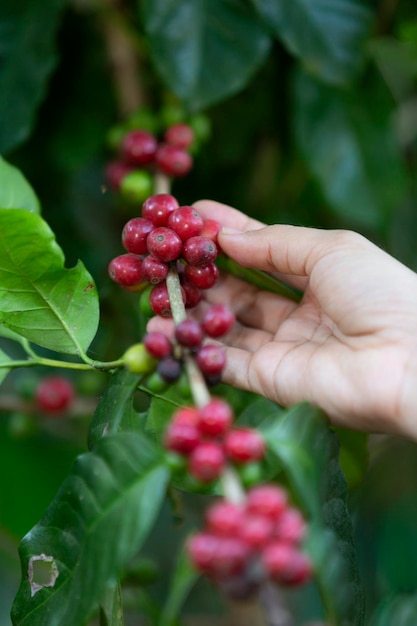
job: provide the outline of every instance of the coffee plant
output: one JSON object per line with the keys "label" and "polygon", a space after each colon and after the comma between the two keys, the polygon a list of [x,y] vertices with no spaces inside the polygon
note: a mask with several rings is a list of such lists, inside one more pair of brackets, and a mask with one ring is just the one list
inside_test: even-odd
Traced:
{"label": "coffee plant", "polygon": [[[18,626],[83,626],[241,624],[273,626],[414,626],[417,620],[416,451],[414,443],[332,427],[321,410],[304,402],[288,408],[221,382],[226,358],[221,342],[234,327],[235,316],[224,304],[206,305],[205,296],[223,272],[235,275],[243,282],[299,302],[303,295],[265,273],[241,267],[222,252],[217,239],[222,223],[202,216],[192,203],[205,197],[227,203],[263,221],[359,230],[417,271],[414,230],[417,226],[416,141],[417,14],[412,0],[309,0],[43,0],[5,0],[0,7],[0,410],[0,624]],[[164,319],[159,331],[147,325],[154,315]]]}

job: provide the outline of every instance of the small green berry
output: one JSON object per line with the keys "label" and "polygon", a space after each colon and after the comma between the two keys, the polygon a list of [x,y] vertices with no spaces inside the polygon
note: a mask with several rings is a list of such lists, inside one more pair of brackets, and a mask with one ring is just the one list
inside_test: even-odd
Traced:
{"label": "small green berry", "polygon": [[157,362],[147,351],[145,347],[141,342],[130,347],[123,355],[123,362],[126,369],[135,374],[147,374],[155,369]]}
{"label": "small green berry", "polygon": [[153,193],[153,178],[150,173],[144,170],[135,170],[125,175],[121,183],[120,192],[123,198],[127,201],[133,203],[141,203]]}
{"label": "small green berry", "polygon": [[151,110],[142,108],[131,115],[128,119],[126,125],[126,130],[144,130],[154,134],[159,131],[158,122],[154,114]]}
{"label": "small green berry", "polygon": [[153,284],[145,289],[141,294],[139,301],[139,309],[145,318],[149,319],[155,315],[150,304],[150,294],[153,288]]}
{"label": "small green berry", "polygon": [[178,104],[166,104],[161,111],[161,117],[162,123],[165,127],[169,127],[175,124],[182,123],[185,119],[185,114],[184,110],[182,106]]}
{"label": "small green berry", "polygon": [[158,372],[153,372],[147,379],[145,384],[148,390],[152,392],[158,394],[163,392],[170,386],[167,382],[162,379]]}

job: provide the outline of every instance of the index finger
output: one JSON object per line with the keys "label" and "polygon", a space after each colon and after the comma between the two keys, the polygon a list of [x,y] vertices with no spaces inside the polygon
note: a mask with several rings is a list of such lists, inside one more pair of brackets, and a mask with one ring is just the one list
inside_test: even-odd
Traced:
{"label": "index finger", "polygon": [[224,204],[215,201],[207,200],[201,200],[194,203],[193,205],[198,211],[204,219],[212,219],[218,221],[223,226],[241,231],[256,230],[264,227],[265,224],[252,218],[236,209]]}

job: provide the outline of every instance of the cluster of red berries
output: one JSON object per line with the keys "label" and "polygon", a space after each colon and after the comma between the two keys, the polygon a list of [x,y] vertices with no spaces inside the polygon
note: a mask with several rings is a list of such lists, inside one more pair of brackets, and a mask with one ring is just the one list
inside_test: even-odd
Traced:
{"label": "cluster of red berries", "polygon": [[312,567],[309,557],[301,550],[301,543],[305,536],[306,524],[301,512],[289,504],[287,493],[282,487],[270,484],[253,487],[246,495],[246,500],[241,506],[226,500],[219,500],[207,510],[205,516],[206,528],[189,539],[187,546],[189,556],[196,569],[210,577],[212,581],[230,595],[239,599],[245,598],[256,592],[262,582],[268,579],[284,586],[298,586],[307,582],[312,574]]}
{"label": "cluster of red berries", "polygon": [[225,364],[225,356],[224,349],[218,345],[210,344],[201,345],[204,337],[218,338],[225,335],[233,326],[235,319],[234,315],[226,305],[218,304],[210,307],[205,313],[201,322],[187,318],[175,326],[175,341],[171,341],[168,336],[161,332],[153,331],[146,334],[143,339],[143,343],[148,353],[158,361],[157,372],[165,382],[172,383],[180,378],[182,367],[182,358],[185,350],[190,352],[195,358],[199,368],[208,383],[213,384],[218,383]]}
{"label": "cluster of red berries", "polygon": [[154,172],[161,172],[170,177],[180,177],[186,175],[191,169],[193,165],[193,159],[188,150],[194,142],[194,132],[191,126],[185,123],[179,123],[171,126],[164,133],[163,140],[159,141],[155,135],[147,130],[137,129],[127,132],[121,141],[117,158],[108,164],[106,170],[106,180],[112,189],[119,191],[126,176],[142,168],[149,168]]}
{"label": "cluster of red berries", "polygon": [[164,444],[166,448],[187,458],[188,462],[188,472],[196,479],[207,484],[219,478],[228,462],[240,465],[259,460],[264,457],[266,449],[264,440],[258,432],[250,428],[238,427],[233,427],[233,414],[231,406],[221,398],[213,397],[202,408],[184,407],[179,409],[174,413],[165,433]]}
{"label": "cluster of red berries", "polygon": [[177,200],[170,194],[156,194],[146,199],[142,206],[142,216],[127,221],[122,232],[122,243],[127,253],[114,258],[109,265],[109,274],[112,280],[128,290],[139,291],[148,283],[154,286],[150,295],[150,306],[155,314],[165,317],[171,316],[171,308],[166,282],[170,264],[174,264],[180,276],[183,300],[188,309],[200,303],[201,297],[200,289],[207,289],[215,283],[219,273],[214,261],[218,253],[217,238],[220,226],[215,220],[204,220],[195,208],[188,206],[180,206]]}
{"label": "cluster of red berries", "polygon": [[53,416],[58,416],[63,414],[69,410],[75,398],[75,390],[71,382],[67,379],[61,376],[47,376],[41,380],[35,391],[35,402],[38,409],[41,413]]}

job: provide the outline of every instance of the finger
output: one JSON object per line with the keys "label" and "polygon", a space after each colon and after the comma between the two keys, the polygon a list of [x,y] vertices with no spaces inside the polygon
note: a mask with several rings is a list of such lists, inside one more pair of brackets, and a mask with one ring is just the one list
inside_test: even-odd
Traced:
{"label": "finger", "polygon": [[197,209],[204,219],[213,219],[217,221],[223,226],[235,229],[239,231],[255,230],[264,227],[265,224],[252,218],[236,209],[224,204],[209,200],[196,201],[193,206]]}

